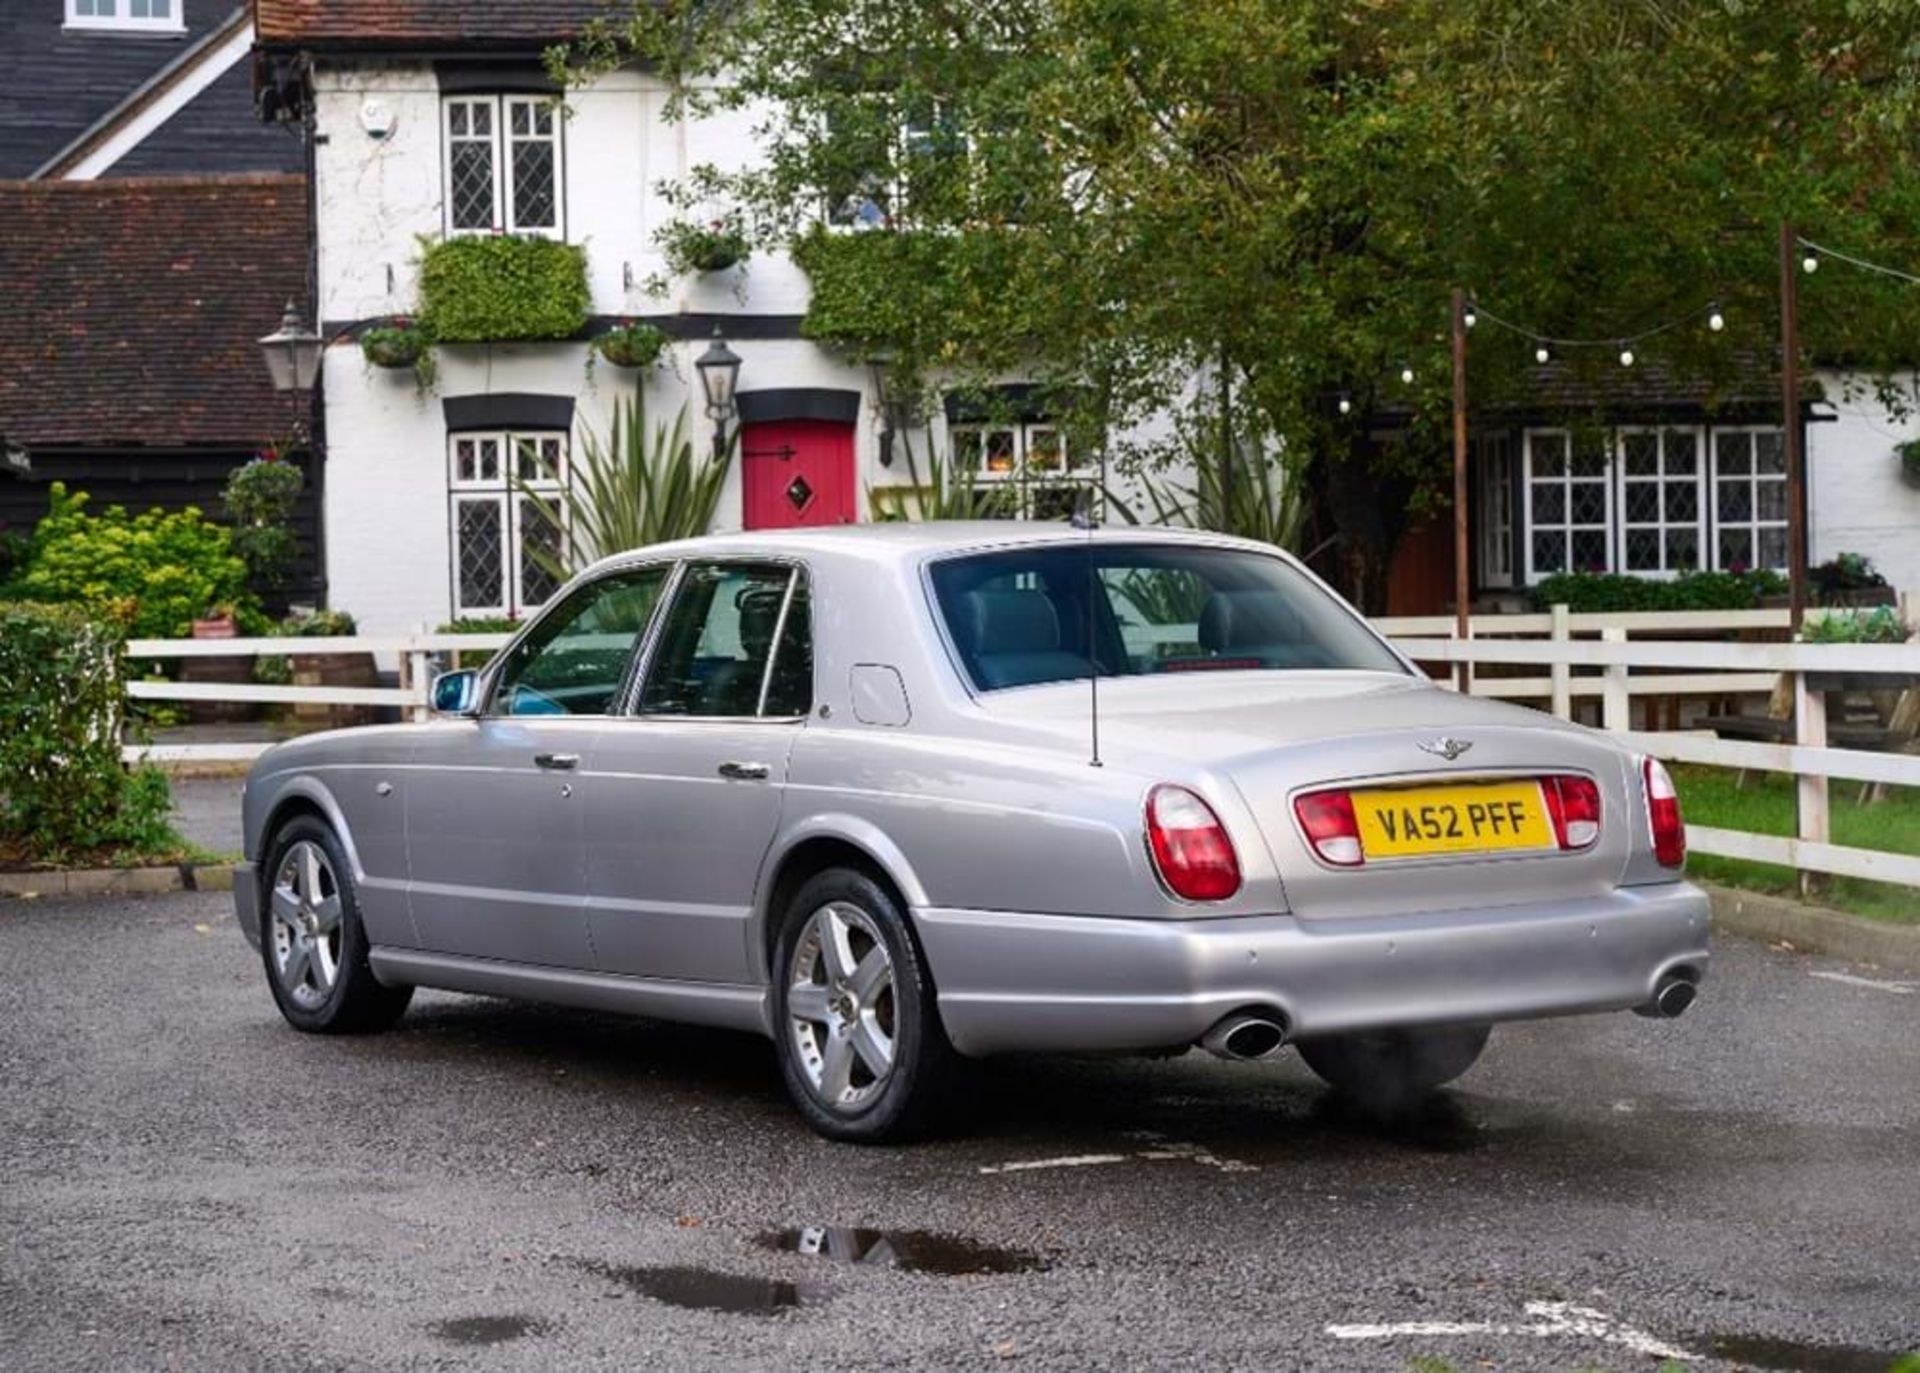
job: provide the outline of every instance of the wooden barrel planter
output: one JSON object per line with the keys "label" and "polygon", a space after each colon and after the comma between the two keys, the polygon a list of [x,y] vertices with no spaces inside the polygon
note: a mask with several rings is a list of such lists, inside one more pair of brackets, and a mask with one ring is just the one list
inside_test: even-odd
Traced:
{"label": "wooden barrel planter", "polygon": [[[376,687],[380,684],[373,654],[296,654],[290,656],[292,685],[304,687]],[[377,707],[365,705],[310,703],[301,702],[291,706],[293,722],[304,730],[346,728],[375,723]]]}

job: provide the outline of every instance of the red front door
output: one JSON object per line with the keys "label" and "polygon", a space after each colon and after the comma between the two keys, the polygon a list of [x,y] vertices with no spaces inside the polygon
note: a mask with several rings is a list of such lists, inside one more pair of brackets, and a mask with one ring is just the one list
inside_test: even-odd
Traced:
{"label": "red front door", "polygon": [[743,426],[741,439],[744,485],[743,527],[750,530],[853,523],[856,518],[854,446],[855,426],[844,423],[808,420],[754,423]]}

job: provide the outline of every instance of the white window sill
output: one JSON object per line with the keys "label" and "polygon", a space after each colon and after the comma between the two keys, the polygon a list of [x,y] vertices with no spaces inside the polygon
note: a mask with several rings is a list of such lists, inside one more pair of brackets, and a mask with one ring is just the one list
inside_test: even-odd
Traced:
{"label": "white window sill", "polygon": [[186,32],[184,24],[163,22],[154,23],[111,20],[69,20],[62,25],[62,33],[81,35],[109,35],[164,39],[185,37]]}

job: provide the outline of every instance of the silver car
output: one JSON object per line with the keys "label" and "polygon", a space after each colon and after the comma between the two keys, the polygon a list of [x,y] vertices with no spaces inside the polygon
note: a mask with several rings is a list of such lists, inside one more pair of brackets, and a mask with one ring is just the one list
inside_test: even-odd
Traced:
{"label": "silver car", "polygon": [[707,538],[616,556],[576,579],[486,667],[437,679],[433,722],[313,735],[274,748],[255,766],[244,794],[246,853],[234,900],[283,1015],[300,1030],[335,1034],[390,1026],[420,986],[681,1020],[771,1036],[791,1098],[813,1127],[837,1140],[889,1140],[926,1125],[956,1060],[1019,1051],[1165,1052],[1198,1044],[1231,1059],[1267,1059],[1291,1044],[1335,1088],[1398,1100],[1437,1089],[1475,1063],[1495,1021],[1602,1011],[1679,1015],[1708,967],[1708,902],[1684,880],[1685,834],[1668,774],[1599,733],[1438,688],[1298,563],[1266,546],[1206,534],[985,524],[884,525]]}

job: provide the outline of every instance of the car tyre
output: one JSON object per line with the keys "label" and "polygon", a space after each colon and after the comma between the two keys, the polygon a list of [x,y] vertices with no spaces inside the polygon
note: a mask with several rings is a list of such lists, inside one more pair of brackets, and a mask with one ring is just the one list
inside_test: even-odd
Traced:
{"label": "car tyre", "polygon": [[808,879],[783,912],[774,958],[774,1020],[782,1078],[797,1109],[813,1129],[836,1142],[894,1143],[921,1134],[934,1122],[957,1060],[939,1018],[934,986],[906,915],[890,891],[864,871],[836,867]]}
{"label": "car tyre", "polygon": [[1370,1106],[1393,1108],[1414,1104],[1466,1073],[1478,1060],[1490,1038],[1491,1026],[1470,1025],[1377,1031],[1300,1041],[1297,1048],[1307,1065],[1336,1091]]}
{"label": "car tyre", "polygon": [[376,980],[368,961],[369,948],[350,865],[334,830],[317,818],[302,815],[286,823],[274,834],[262,874],[261,952],[270,989],[283,1017],[299,1031],[318,1034],[352,1034],[385,1030],[402,1017],[413,995],[412,987],[387,987]]}

